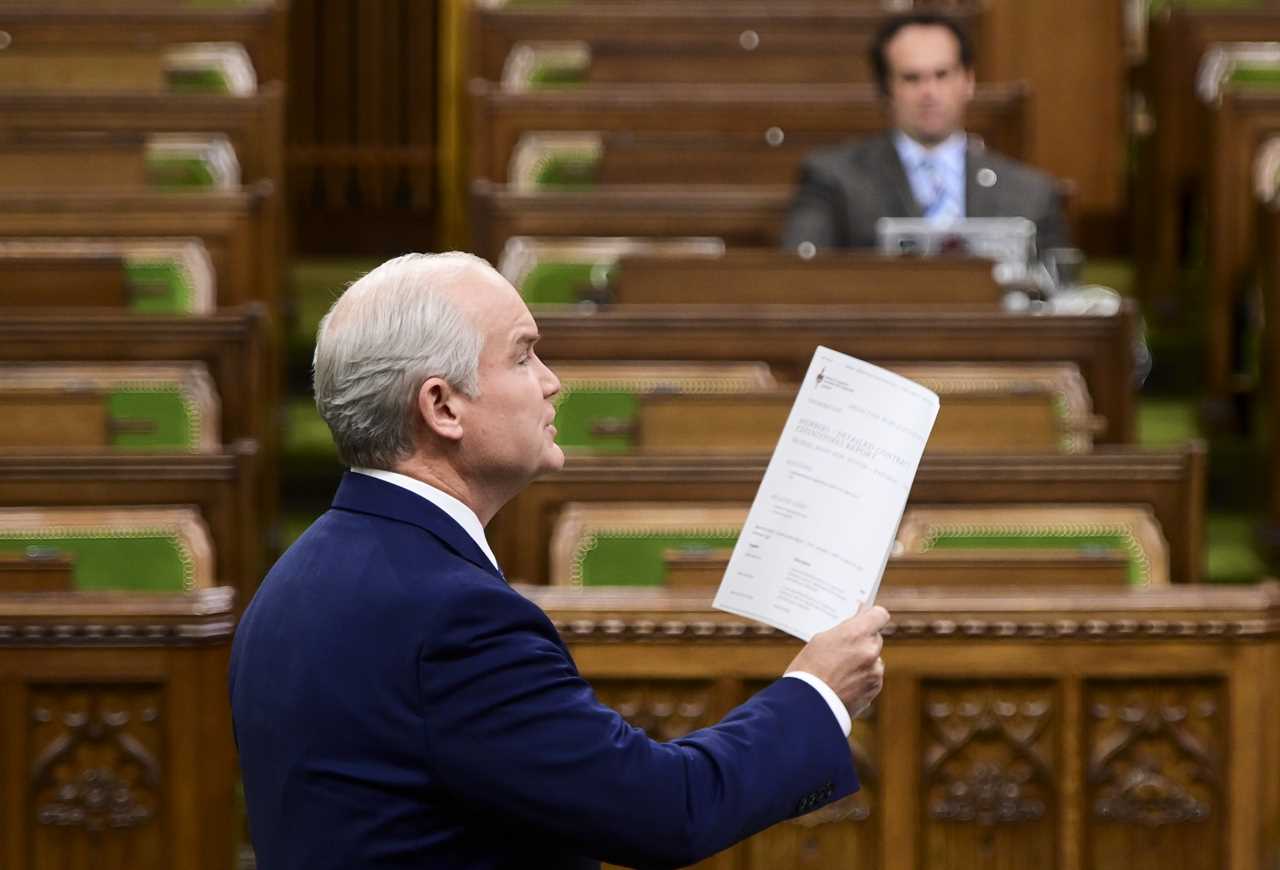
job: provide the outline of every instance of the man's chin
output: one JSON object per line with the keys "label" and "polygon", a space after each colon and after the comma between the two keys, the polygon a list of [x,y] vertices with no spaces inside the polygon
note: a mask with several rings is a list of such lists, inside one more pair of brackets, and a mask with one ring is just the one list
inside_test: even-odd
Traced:
{"label": "man's chin", "polygon": [[544,460],[537,476],[542,476],[546,474],[557,472],[563,468],[565,463],[565,455],[562,449],[557,445],[553,444],[544,457]]}

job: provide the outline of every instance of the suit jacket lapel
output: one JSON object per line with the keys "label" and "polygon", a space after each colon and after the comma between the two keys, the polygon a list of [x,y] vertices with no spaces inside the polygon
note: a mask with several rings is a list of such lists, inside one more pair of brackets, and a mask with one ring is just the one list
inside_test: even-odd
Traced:
{"label": "suit jacket lapel", "polygon": [[887,215],[918,218],[923,217],[922,207],[916,200],[892,137],[892,133],[886,133],[878,138],[879,157],[877,163],[884,167],[883,188],[887,203],[891,208],[883,212]]}
{"label": "suit jacket lapel", "polygon": [[966,165],[965,216],[981,218],[999,216],[997,205],[999,179],[987,160],[986,149],[980,140],[970,137],[966,152]]}
{"label": "suit jacket lapel", "polygon": [[414,525],[432,534],[457,555],[505,581],[504,577],[489,560],[472,537],[445,512],[424,498],[399,486],[360,473],[346,472],[331,504],[333,508],[368,514]]}

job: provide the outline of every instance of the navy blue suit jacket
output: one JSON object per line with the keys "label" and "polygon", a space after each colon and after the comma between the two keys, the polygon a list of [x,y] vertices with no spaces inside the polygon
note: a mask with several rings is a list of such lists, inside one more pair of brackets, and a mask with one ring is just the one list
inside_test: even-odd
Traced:
{"label": "navy blue suit jacket", "polygon": [[596,699],[545,613],[507,584],[464,530],[431,503],[400,487],[359,474],[347,474],[331,507],[278,561],[249,605],[235,636],[230,671],[232,707],[252,837],[260,870],[360,870],[368,868],[592,867],[600,860],[635,866],[680,866],[706,857],[761,829],[850,793],[858,787],[847,743],[821,695],[800,680],[780,679],[713,726],[668,743],[654,742]]}

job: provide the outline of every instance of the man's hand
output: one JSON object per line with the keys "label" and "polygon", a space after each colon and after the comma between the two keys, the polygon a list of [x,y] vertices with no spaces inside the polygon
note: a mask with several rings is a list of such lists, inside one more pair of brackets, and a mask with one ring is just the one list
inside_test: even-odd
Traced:
{"label": "man's hand", "polygon": [[890,619],[888,612],[879,605],[861,612],[828,630],[815,635],[788,666],[787,671],[805,671],[823,680],[843,701],[852,719],[868,707],[880,692],[883,683],[884,665],[880,655],[883,643],[880,632]]}

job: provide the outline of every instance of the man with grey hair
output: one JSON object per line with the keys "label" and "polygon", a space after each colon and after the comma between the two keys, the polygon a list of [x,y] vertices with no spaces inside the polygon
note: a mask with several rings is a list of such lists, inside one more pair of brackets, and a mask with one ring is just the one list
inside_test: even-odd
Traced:
{"label": "man with grey hair", "polygon": [[875,607],[813,638],[779,679],[717,724],[667,744],[653,741],[598,702],[545,613],[505,582],[485,539],[484,524],[536,476],[563,466],[552,419],[559,381],[536,355],[537,325],[515,289],[483,261],[465,254],[403,256],[377,268],[348,288],[321,323],[314,360],[316,401],[350,470],[328,511],[283,555],[259,588],[236,633],[230,671],[233,714],[253,843],[263,869],[590,867],[603,860],[625,865],[672,866],[698,861],[774,823],[820,807],[858,787],[847,742],[851,717],[870,703],[881,687],[880,635],[889,615]]}

